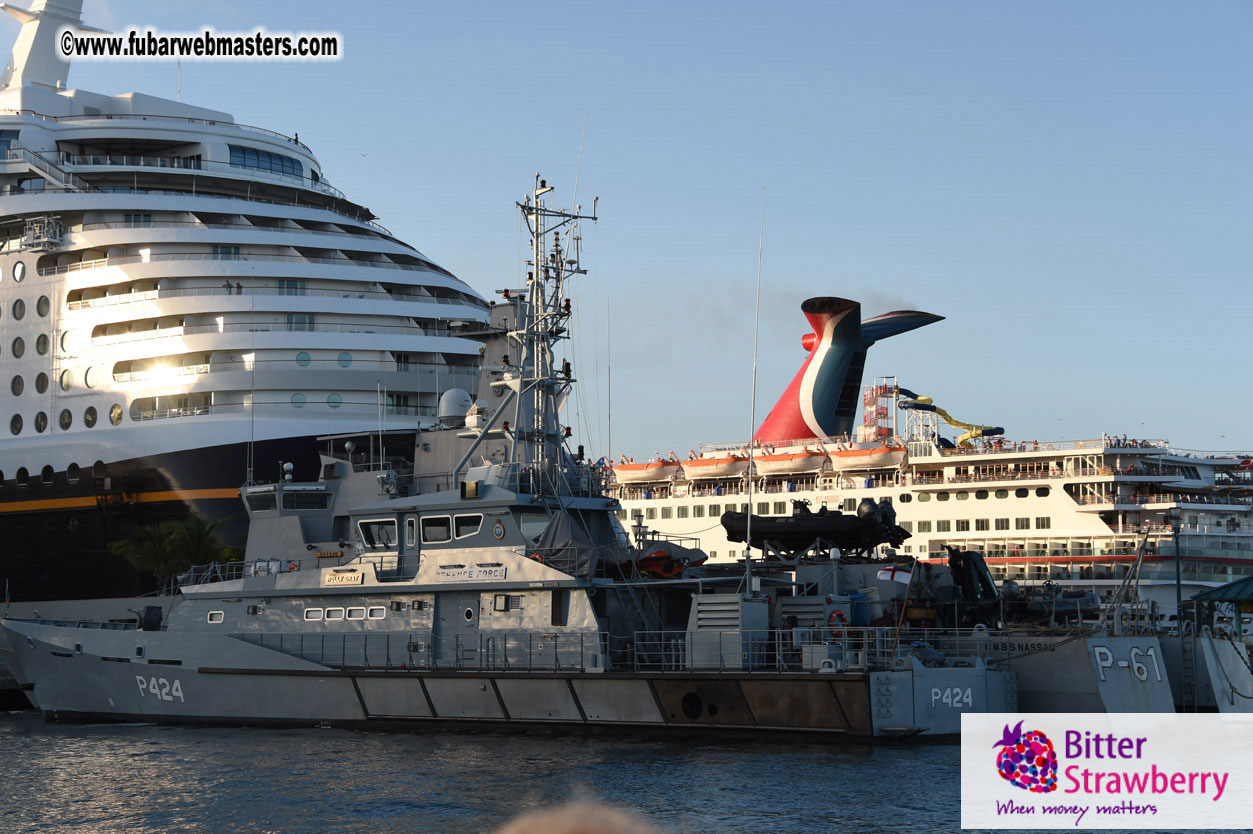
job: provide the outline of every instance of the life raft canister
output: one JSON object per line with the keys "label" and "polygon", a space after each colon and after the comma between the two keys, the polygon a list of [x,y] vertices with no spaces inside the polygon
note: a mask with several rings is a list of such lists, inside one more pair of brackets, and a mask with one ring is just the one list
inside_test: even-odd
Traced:
{"label": "life raft canister", "polygon": [[845,633],[844,626],[848,626],[848,618],[842,609],[835,609],[830,614],[828,620],[828,625],[832,637],[839,638],[843,637]]}

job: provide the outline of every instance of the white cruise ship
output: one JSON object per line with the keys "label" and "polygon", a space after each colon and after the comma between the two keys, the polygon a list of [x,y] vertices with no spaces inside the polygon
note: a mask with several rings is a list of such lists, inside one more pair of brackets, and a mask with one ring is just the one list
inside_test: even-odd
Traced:
{"label": "white cruise ship", "polygon": [[0,438],[0,575],[13,599],[135,594],[138,576],[100,550],[138,524],[195,513],[232,520],[223,538],[235,539],[246,522],[236,491],[251,470],[273,480],[282,461],[294,462],[296,479],[317,478],[317,436],[415,429],[433,423],[442,391],[476,388],[480,343],[457,335],[487,319],[488,304],[465,283],[377,223],[369,210],[331,185],[312,151],[297,138],[237,123],[226,113],[137,93],[106,95],[66,87],[69,65],[53,55],[58,30],[80,23],[81,0],[36,0],[29,11],[3,6],[23,27],[0,81]]}
{"label": "white cruise ship", "polygon": [[619,514],[628,530],[641,524],[655,534],[694,539],[716,562],[741,559],[745,545],[730,543],[718,519],[729,511],[778,516],[793,514],[793,501],[854,513],[862,500],[889,501],[910,537],[899,556],[946,561],[945,545],[982,552],[995,577],[1034,584],[1047,581],[1108,592],[1120,584],[1143,542],[1147,550],[1139,573],[1141,596],[1174,609],[1176,546],[1180,557],[1184,597],[1253,572],[1253,462],[1247,454],[1204,454],[1173,449],[1167,441],[1108,436],[1088,440],[1009,442],[1001,428],[959,421],[932,401],[885,377],[861,386],[866,350],[874,341],[939,319],[922,313],[900,312],[861,322],[859,304],[843,299],[819,298],[802,305],[815,332],[803,341],[811,355],[754,437],[751,500],[748,444],[707,445],[683,458],[675,454],[640,463],[625,460],[614,467],[615,491],[623,506]]}

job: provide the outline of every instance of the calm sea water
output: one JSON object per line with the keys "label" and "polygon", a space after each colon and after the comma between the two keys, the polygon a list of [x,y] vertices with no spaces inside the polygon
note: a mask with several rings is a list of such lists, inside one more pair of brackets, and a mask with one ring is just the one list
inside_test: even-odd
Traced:
{"label": "calm sea water", "polygon": [[0,832],[279,832],[356,833],[488,832],[518,813],[578,799],[598,800],[628,808],[669,832],[933,832],[958,830],[959,758],[956,746],[838,747],[772,743],[698,744],[620,739],[492,734],[380,734],[343,731],[177,728],[143,725],[53,725],[30,713],[0,714]]}

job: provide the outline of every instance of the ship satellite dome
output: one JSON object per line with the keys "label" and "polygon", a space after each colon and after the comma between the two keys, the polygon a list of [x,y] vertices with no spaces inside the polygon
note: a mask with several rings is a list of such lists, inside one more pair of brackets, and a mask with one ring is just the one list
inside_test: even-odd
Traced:
{"label": "ship satellite dome", "polygon": [[455,388],[446,391],[440,396],[437,412],[437,417],[440,424],[446,427],[458,427],[464,425],[466,414],[473,405],[473,399],[467,391]]}

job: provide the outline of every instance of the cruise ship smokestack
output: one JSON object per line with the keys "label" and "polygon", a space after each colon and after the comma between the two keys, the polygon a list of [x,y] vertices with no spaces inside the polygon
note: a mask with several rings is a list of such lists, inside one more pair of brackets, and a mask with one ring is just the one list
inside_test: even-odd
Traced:
{"label": "cruise ship smokestack", "polygon": [[859,302],[835,297],[815,297],[802,302],[801,308],[814,331],[802,337],[802,345],[810,354],[754,436],[754,440],[767,443],[851,434],[856,417],[866,352],[876,341],[942,320],[942,316],[916,311],[895,311],[863,321]]}

